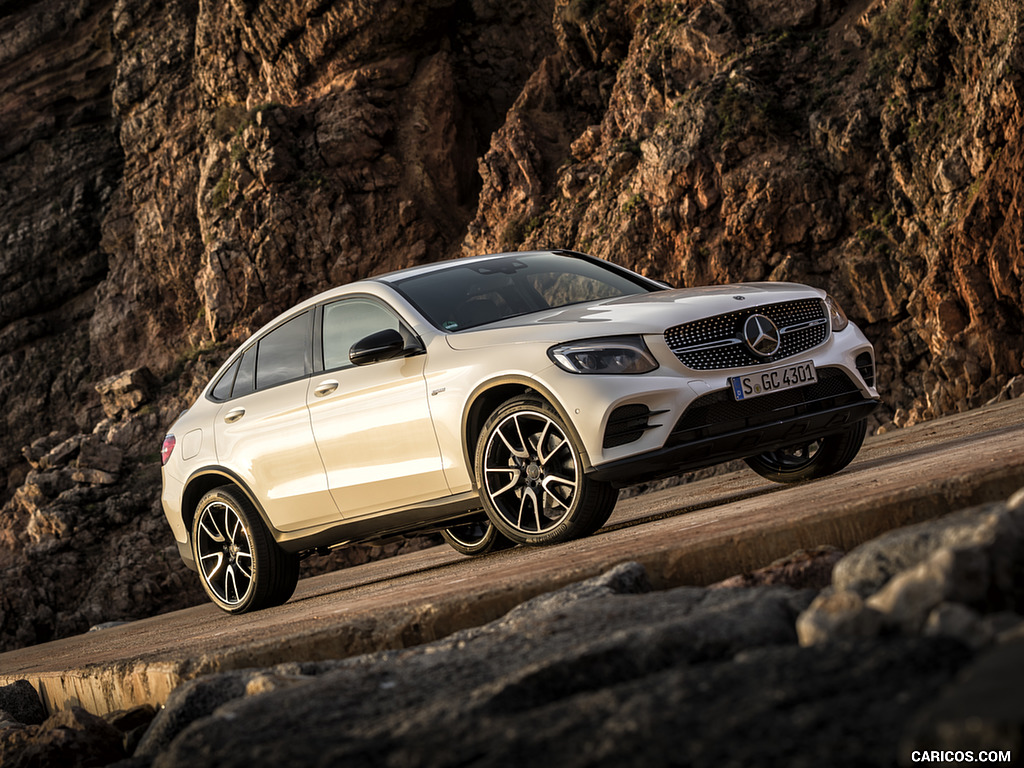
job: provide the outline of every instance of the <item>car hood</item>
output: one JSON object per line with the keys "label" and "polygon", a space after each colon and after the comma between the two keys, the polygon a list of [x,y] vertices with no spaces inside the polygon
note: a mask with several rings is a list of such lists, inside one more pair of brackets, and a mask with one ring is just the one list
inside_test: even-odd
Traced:
{"label": "car hood", "polygon": [[668,290],[572,305],[558,309],[511,318],[474,329],[447,335],[448,342],[453,349],[477,349],[498,344],[564,341],[612,335],[658,334],[675,325],[736,310],[796,299],[825,297],[824,291],[793,283],[745,283],[729,285]]}

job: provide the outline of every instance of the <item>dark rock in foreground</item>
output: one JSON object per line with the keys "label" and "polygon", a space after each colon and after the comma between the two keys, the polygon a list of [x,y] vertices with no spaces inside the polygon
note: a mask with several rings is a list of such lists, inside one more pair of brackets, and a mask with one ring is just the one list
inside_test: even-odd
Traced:
{"label": "dark rock in foreground", "polygon": [[[263,672],[235,672],[199,680],[176,692],[155,724],[180,718],[179,706],[197,698],[196,689],[238,690],[242,679],[252,695],[229,702],[183,731],[153,760],[152,766],[314,764],[439,766],[531,764],[564,765],[874,765],[893,764],[906,722],[972,655],[968,648],[948,638],[919,638],[801,649],[796,643],[794,617],[814,594],[779,586],[739,590],[684,588],[640,595],[590,589],[592,582],[530,601],[497,622],[425,646],[325,664],[285,665]],[[610,574],[611,579],[638,568],[632,564]]]}
{"label": "dark rock in foreground", "polygon": [[105,720],[77,707],[55,713],[39,726],[11,727],[0,730],[0,763],[7,768],[44,768],[50,766],[65,768],[84,768],[111,764],[126,756],[123,732]]}
{"label": "dark rock in foreground", "polygon": [[[325,663],[284,665],[271,670],[235,672],[194,681],[174,693],[137,754],[138,764],[166,768],[207,763],[243,766],[294,761],[315,764],[422,766],[545,764],[564,766],[618,765],[789,766],[908,764],[914,749],[1012,749],[1021,743],[1024,719],[1012,705],[1019,691],[1022,627],[1018,604],[1024,494],[1018,493],[1006,503],[990,504],[880,537],[838,561],[832,586],[820,592],[781,585],[729,588],[732,583],[806,582],[805,563],[836,560],[836,552],[803,553],[761,573],[706,587],[650,592],[642,566],[626,563],[605,575],[528,601],[497,621],[424,646]],[[945,569],[934,590],[917,590],[923,615],[942,599],[947,621],[908,625],[872,608],[823,615],[842,620],[801,648],[796,631],[835,595],[865,599],[845,586],[853,573],[887,571],[873,582],[873,590],[893,589],[935,558],[975,563],[980,567]],[[966,631],[949,617],[958,606],[993,628],[987,635]],[[986,598],[963,605],[949,600],[977,592]],[[878,613],[869,633],[854,620]],[[971,729],[992,736],[988,739],[968,738]],[[857,631],[839,632],[844,621]],[[210,713],[212,700],[226,702]]]}
{"label": "dark rock in foreground", "polygon": [[[19,680],[11,684],[4,686],[0,686],[0,712],[4,712],[10,717],[12,721],[24,724],[40,724],[46,719],[46,713],[34,688],[28,681]],[[0,716],[0,723],[6,719]]]}
{"label": "dark rock in foreground", "polygon": [[621,661],[548,675],[526,660],[493,659],[494,680],[458,680],[458,669],[413,669],[375,664],[330,672],[310,683],[236,701],[190,727],[153,766],[312,764],[447,766],[529,764],[576,766],[605,765],[883,765],[896,763],[899,740],[909,714],[927,702],[965,661],[970,652],[954,641],[943,639],[902,639],[881,645],[851,644],[825,650],[789,646],[760,648],[733,658],[693,665],[680,653],[657,671],[642,672],[630,663],[628,646],[620,647]]}
{"label": "dark rock in foreground", "polygon": [[[879,537],[839,560],[830,586],[820,591],[789,586],[818,580],[836,551],[798,552],[767,569],[705,588],[689,587],[653,592],[642,565],[628,562],[603,575],[527,601],[496,621],[420,646],[331,661],[288,664],[209,675],[179,686],[159,713],[132,711],[99,719],[75,708],[35,726],[0,717],[0,765],[117,765],[121,768],[196,768],[202,766],[326,765],[423,767],[533,765],[584,766],[891,766],[912,764],[914,751],[996,750],[1016,755],[1024,744],[1024,711],[1018,695],[1024,680],[1024,624],[1019,611],[1024,492],[1005,503],[990,504]],[[875,598],[899,588],[901,610],[929,621],[905,622]],[[0,707],[24,703],[25,685],[0,689]],[[869,584],[861,593],[847,587],[853,582]],[[38,717],[23,707],[25,722]]]}

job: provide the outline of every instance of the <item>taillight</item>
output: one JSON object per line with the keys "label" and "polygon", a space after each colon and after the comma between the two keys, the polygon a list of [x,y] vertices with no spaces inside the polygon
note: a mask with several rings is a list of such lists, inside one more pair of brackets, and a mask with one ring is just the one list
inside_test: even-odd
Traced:
{"label": "taillight", "polygon": [[161,453],[161,466],[165,465],[169,459],[172,453],[176,443],[174,435],[167,435],[163,442]]}

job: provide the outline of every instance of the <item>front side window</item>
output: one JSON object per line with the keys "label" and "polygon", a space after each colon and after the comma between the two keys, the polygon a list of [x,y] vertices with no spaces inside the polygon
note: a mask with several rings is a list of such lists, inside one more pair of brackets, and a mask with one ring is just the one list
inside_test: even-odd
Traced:
{"label": "front side window", "polygon": [[404,329],[398,317],[391,311],[376,301],[366,298],[350,298],[326,305],[323,311],[323,367],[325,371],[334,370],[352,365],[349,358],[350,350],[356,343],[370,335],[385,330],[398,330],[409,341],[410,333]]}
{"label": "front side window", "polygon": [[[303,377],[306,373],[306,358],[307,348],[310,342],[309,321],[308,313],[304,313],[283,323],[260,339],[257,345],[255,363],[255,388],[260,390]],[[245,371],[245,359],[238,373],[240,378]],[[234,395],[239,395],[237,378]]]}

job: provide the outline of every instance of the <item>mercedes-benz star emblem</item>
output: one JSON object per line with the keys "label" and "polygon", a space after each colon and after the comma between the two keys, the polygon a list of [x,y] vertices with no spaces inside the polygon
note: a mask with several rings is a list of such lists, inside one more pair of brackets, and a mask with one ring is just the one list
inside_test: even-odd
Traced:
{"label": "mercedes-benz star emblem", "polygon": [[751,350],[756,354],[762,357],[769,357],[777,351],[780,345],[780,334],[777,327],[772,320],[762,314],[753,314],[746,320],[743,331],[744,339]]}

